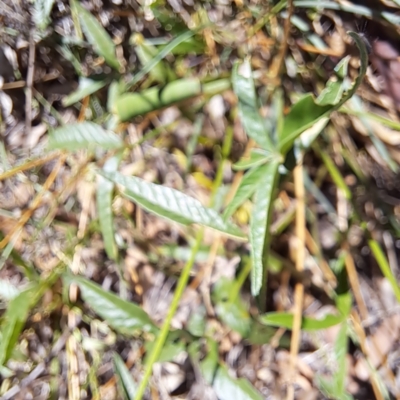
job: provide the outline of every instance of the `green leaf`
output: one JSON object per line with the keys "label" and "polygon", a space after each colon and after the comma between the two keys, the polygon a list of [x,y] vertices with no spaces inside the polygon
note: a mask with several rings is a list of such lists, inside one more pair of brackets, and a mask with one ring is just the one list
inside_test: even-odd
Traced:
{"label": "green leaf", "polygon": [[269,152],[274,152],[274,145],[271,139],[271,133],[267,130],[265,122],[259,113],[255,88],[251,68],[250,61],[246,59],[241,66],[239,72],[239,65],[237,62],[234,66],[232,74],[232,80],[234,91],[238,98],[239,115],[245,131],[247,135],[253,139],[265,150]]}
{"label": "green leaf", "polygon": [[63,106],[66,107],[76,103],[86,97],[96,92],[102,88],[108,83],[104,80],[95,80],[88,78],[84,77],[80,77],[78,89],[73,92],[63,99],[62,102]]}
{"label": "green leaf", "polygon": [[117,377],[118,387],[120,388],[120,392],[123,396],[125,400],[129,400],[133,399],[136,394],[136,384],[130,372],[122,359],[118,354],[114,352],[113,355],[113,361],[115,373]]}
{"label": "green leaf", "polygon": [[233,283],[226,278],[221,278],[214,286],[212,294],[212,300],[215,305],[215,310],[219,319],[231,329],[239,333],[244,339],[249,335],[252,322],[246,305],[238,295],[231,302],[230,294]]}
{"label": "green leaf", "polygon": [[48,26],[51,21],[50,16],[51,11],[53,7],[54,3],[55,0],[35,0],[34,2],[33,13],[33,19],[37,28],[40,30],[44,30]]}
{"label": "green leaf", "polygon": [[119,81],[112,81],[109,87],[108,93],[107,96],[107,110],[111,113],[113,109],[115,103],[119,97],[123,94],[125,89],[125,85],[123,81]]}
{"label": "green leaf", "polygon": [[93,149],[96,147],[100,147],[104,149],[116,149],[123,146],[123,142],[119,136],[110,131],[104,130],[101,126],[91,122],[84,122],[82,123],[76,123],[63,126],[52,131],[49,136],[49,149],[63,149],[72,151],[82,149]]}
{"label": "green leaf", "polygon": [[202,86],[200,81],[196,78],[187,78],[174,81],[162,87],[153,87],[138,93],[126,93],[120,96],[117,99],[112,108],[113,111],[121,121],[127,121],[139,115],[143,115],[149,112],[157,110],[175,103],[198,95],[202,93]]}
{"label": "green leaf", "polygon": [[[342,315],[338,315],[328,314],[321,319],[317,319],[308,317],[303,317],[301,326],[302,330],[307,331],[311,331],[325,329],[338,324],[344,321],[346,317]],[[289,329],[292,329],[293,323],[293,314],[282,312],[272,312],[260,316],[259,321],[264,324],[269,326],[282,327]]]}
{"label": "green leaf", "polygon": [[270,217],[274,191],[276,185],[278,174],[279,161],[273,160],[266,166],[265,171],[256,191],[250,221],[250,233],[251,255],[252,262],[251,279],[251,291],[253,296],[258,295],[263,283],[264,273],[263,260],[264,252],[267,246],[270,222]]}
{"label": "green leaf", "polygon": [[186,325],[186,330],[191,334],[194,336],[201,337],[204,335],[206,327],[206,310],[204,306],[198,306],[191,314],[188,321]]}
{"label": "green leaf", "polygon": [[[257,320],[253,320],[251,327],[249,336],[245,340],[251,344],[258,345],[269,344],[276,335],[279,328],[263,324]],[[290,339],[287,335],[281,337],[279,341],[279,347],[290,347]]]}
{"label": "green leaf", "polygon": [[282,155],[285,155],[293,145],[294,142],[301,133],[316,123],[318,119],[322,117],[334,108],[330,105],[319,105],[312,94],[306,94],[294,104],[287,116],[284,118],[282,130],[279,136],[279,148]]}
{"label": "green leaf", "polygon": [[225,210],[223,214],[224,219],[227,219],[233,215],[240,205],[252,196],[259,186],[261,181],[264,179],[265,175],[269,173],[270,165],[271,164],[267,164],[260,167],[256,167],[248,171],[243,177],[233,199],[231,201]]}
{"label": "green leaf", "polygon": [[[110,259],[116,261],[118,257],[118,250],[115,242],[113,222],[112,203],[112,197],[114,188],[114,184],[100,175],[98,175],[97,194],[97,210],[104,244],[107,255]],[[117,170],[122,156],[122,153],[107,160],[103,167],[104,171],[113,172]]]}
{"label": "green leaf", "polygon": [[[356,33],[352,32],[347,32],[355,41],[360,53],[360,60],[361,64],[359,73],[354,83],[348,92],[343,95],[341,99],[337,99],[342,90],[341,82],[333,84],[325,90],[319,100],[315,100],[313,94],[307,94],[294,104],[289,113],[284,120],[282,129],[279,136],[279,150],[283,156],[292,148],[294,142],[301,133],[312,126],[321,118],[333,111],[340,108],[344,103],[352,97],[360,85],[365,75],[368,64],[368,55],[363,41]],[[340,74],[345,69],[340,63],[337,70]],[[332,104],[334,100],[338,101],[334,104]]]}
{"label": "green leaf", "polygon": [[224,221],[221,217],[215,210],[205,207],[197,200],[177,190],[152,183],[136,177],[127,177],[117,172],[112,173],[108,172],[100,171],[103,176],[124,188],[122,193],[124,196],[137,203],[146,210],[160,216],[185,225],[189,225],[194,223],[204,225],[229,235],[244,239],[245,235],[234,224]]}
{"label": "green leaf", "polygon": [[[173,336],[172,341],[169,337],[164,344],[161,352],[158,358],[157,357],[157,362],[166,362],[173,361],[176,357],[184,352],[186,348],[186,346],[183,340],[178,340]],[[153,350],[155,343],[154,341],[147,341],[145,345],[146,353],[146,359],[144,364],[147,364],[147,359]],[[178,331],[173,331],[168,335],[171,336],[171,333],[175,334]]]}
{"label": "green leaf", "polygon": [[344,92],[344,88],[343,81],[329,80],[326,86],[323,90],[318,97],[316,101],[320,106],[330,105],[334,105],[338,103],[342,97]]}
{"label": "green leaf", "polygon": [[215,374],[218,367],[218,343],[210,338],[207,338],[208,353],[205,358],[201,361],[200,368],[202,374],[207,383],[210,385],[212,384]]}
{"label": "green leaf", "polygon": [[132,335],[136,331],[148,331],[154,333],[158,332],[158,329],[151,320],[145,311],[134,303],[124,300],[115,294],[104,290],[98,285],[90,281],[78,276],[66,275],[65,273],[64,280],[69,283],[74,283],[78,285],[80,289],[83,298],[91,308],[111,326],[118,331],[124,334],[128,334]]}
{"label": "green leaf", "polygon": [[116,57],[115,46],[107,32],[94,16],[81,5],[76,0],[75,2],[82,28],[89,42],[93,47],[96,53],[104,58],[109,65],[118,71],[121,66]]}
{"label": "green leaf", "polygon": [[226,367],[220,365],[216,373],[213,384],[213,388],[219,400],[262,400],[263,398],[261,394],[251,385],[249,381],[243,378],[239,379],[235,379],[230,376],[228,371]]}
{"label": "green leaf", "polygon": [[34,305],[34,294],[37,290],[37,288],[33,287],[22,292],[12,299],[8,304],[8,306],[3,318],[3,322],[1,325],[0,359],[0,366],[3,366],[9,359],[19,338],[19,336],[26,322],[30,310]]}
{"label": "green leaf", "polygon": [[397,281],[396,277],[394,276],[386,257],[382,249],[378,243],[374,240],[368,240],[368,244],[380,268],[382,273],[389,282],[396,297],[398,302],[400,302],[400,288]]}
{"label": "green leaf", "polygon": [[335,299],[336,307],[340,314],[345,317],[348,317],[351,311],[352,307],[353,298],[351,293],[352,292],[348,291],[337,295]]}

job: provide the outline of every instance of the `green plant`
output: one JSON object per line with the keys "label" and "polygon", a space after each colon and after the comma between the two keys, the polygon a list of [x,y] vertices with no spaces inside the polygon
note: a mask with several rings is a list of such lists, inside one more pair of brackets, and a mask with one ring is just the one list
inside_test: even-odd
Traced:
{"label": "green plant", "polygon": [[[328,123],[331,112],[344,109],[344,104],[354,95],[366,72],[367,54],[364,43],[356,33],[350,32],[359,50],[361,65],[356,80],[349,84],[348,71],[349,57],[344,58],[335,69],[335,76],[330,79],[317,98],[308,93],[296,99],[289,112],[284,114],[282,91],[271,92],[267,103],[273,112],[265,119],[259,112],[261,100],[257,95],[250,58],[235,64],[230,78],[200,79],[196,76],[178,77],[163,59],[182,45],[195,45],[201,49],[202,43],[195,35],[207,26],[201,25],[191,31],[186,30],[158,51],[154,45],[136,37],[132,43],[143,67],[132,76],[128,73],[125,60],[116,57],[116,46],[97,20],[76,1],[71,1],[81,28],[94,50],[114,71],[100,80],[84,76],[77,58],[74,64],[80,77],[78,89],[63,100],[64,106],[71,106],[82,101],[108,86],[107,112],[90,121],[79,122],[54,129],[49,136],[49,150],[62,151],[65,158],[72,152],[86,150],[90,157],[82,170],[91,182],[96,175],[96,203],[100,230],[108,258],[118,264],[120,260],[120,247],[116,240],[114,221],[113,202],[116,195],[130,201],[150,213],[188,227],[191,250],[179,279],[168,314],[161,328],[138,306],[84,278],[64,271],[65,261],[55,274],[42,280],[33,275],[31,286],[11,300],[2,323],[2,342],[0,348],[0,363],[3,367],[11,355],[29,313],[43,293],[61,275],[65,286],[74,285],[79,287],[82,299],[117,332],[129,337],[139,337],[154,346],[147,346],[146,372],[139,386],[134,382],[121,358],[115,354],[113,362],[123,397],[141,399],[146,389],[155,362],[171,359],[184,348],[188,348],[191,358],[220,398],[227,398],[235,392],[246,398],[261,399],[261,395],[245,380],[232,378],[218,356],[217,346],[206,326],[204,309],[193,315],[185,331],[170,331],[170,324],[188,281],[195,259],[200,255],[204,226],[236,240],[250,241],[251,254],[235,281],[220,280],[215,286],[211,297],[218,319],[251,343],[267,343],[279,327],[293,329],[294,314],[283,312],[252,316],[239,293],[248,275],[251,279],[251,292],[254,297],[265,294],[268,265],[280,262],[269,249],[272,213],[281,175],[287,173],[291,157],[298,163]],[[212,183],[211,199],[208,206],[181,191],[121,173],[119,169],[130,150],[156,136],[166,127],[156,128],[136,143],[130,143],[121,132],[122,123],[188,99],[208,96],[230,89],[231,83],[237,97],[240,120],[246,133],[256,143],[248,154],[233,166],[236,171],[246,171],[232,199],[223,211],[215,206],[222,186],[223,169],[230,154],[233,137],[232,130],[226,132],[216,177]],[[338,369],[333,389],[321,377],[320,384],[326,394],[345,399],[343,350],[347,347],[347,322],[351,309],[351,297],[347,291],[331,293],[338,313],[326,315],[322,320],[306,317],[302,319],[301,328],[306,331],[314,331],[341,324],[341,332],[337,341]],[[249,199],[253,199],[248,235],[232,221],[232,215]],[[320,155],[335,184],[350,198],[350,191],[328,154],[321,149]],[[384,274],[389,280],[398,297],[398,288],[384,255],[376,242],[371,240],[369,244]],[[44,13],[41,30],[47,26],[52,3],[37,2]],[[205,337],[207,344],[207,357],[200,361],[198,348]],[[11,245],[8,249],[13,257],[18,258]],[[280,345],[287,346],[287,339],[283,338]],[[149,73],[150,79],[142,82]],[[307,2],[297,2],[302,7]],[[161,85],[147,87],[154,83]],[[201,228],[191,229],[199,224]],[[74,252],[72,245],[68,252]]]}

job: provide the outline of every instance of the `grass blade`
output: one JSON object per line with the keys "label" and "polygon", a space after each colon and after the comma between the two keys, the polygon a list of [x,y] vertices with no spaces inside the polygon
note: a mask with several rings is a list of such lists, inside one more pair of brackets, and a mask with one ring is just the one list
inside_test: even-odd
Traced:
{"label": "grass blade", "polygon": [[400,302],[400,288],[395,277],[392,272],[390,266],[384,253],[382,249],[378,243],[374,240],[368,240],[368,244],[380,268],[382,273],[391,285],[398,302]]}

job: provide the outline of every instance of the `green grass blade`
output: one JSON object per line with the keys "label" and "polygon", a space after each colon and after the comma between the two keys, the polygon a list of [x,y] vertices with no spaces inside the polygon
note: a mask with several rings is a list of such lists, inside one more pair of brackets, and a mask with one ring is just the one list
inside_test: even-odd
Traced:
{"label": "green grass blade", "polygon": [[395,277],[392,272],[390,266],[386,257],[382,249],[378,243],[374,240],[368,240],[368,244],[382,272],[382,273],[391,285],[398,302],[400,303],[400,288]]}
{"label": "green grass blade", "polygon": [[319,149],[319,153],[326,167],[334,182],[336,186],[342,190],[346,197],[346,199],[350,200],[352,198],[352,194],[343,177],[339,170],[329,155],[324,151]]}
{"label": "green grass blade", "polygon": [[110,131],[104,130],[101,126],[91,122],[84,122],[82,123],[77,123],[63,126],[52,131],[49,136],[49,149],[59,149],[72,151],[82,149],[93,149],[96,147],[100,147],[104,149],[115,149],[123,147],[123,142],[119,136]]}
{"label": "green grass blade", "polygon": [[271,208],[273,201],[273,196],[276,183],[277,182],[279,161],[274,160],[267,164],[264,175],[260,181],[257,189],[255,195],[253,207],[250,220],[250,232],[251,254],[252,263],[251,278],[251,291],[254,296],[258,295],[262,286],[264,277],[264,272],[263,259],[265,250],[268,244],[269,227],[271,220]]}
{"label": "green grass blade", "polygon": [[99,172],[106,178],[123,187],[123,195],[131,200],[135,202],[148,211],[157,215],[185,225],[194,224],[198,224],[206,226],[235,237],[243,239],[245,236],[238,227],[231,223],[224,221],[220,215],[215,210],[205,207],[197,200],[177,190],[145,181],[136,177],[128,177],[116,172]]}

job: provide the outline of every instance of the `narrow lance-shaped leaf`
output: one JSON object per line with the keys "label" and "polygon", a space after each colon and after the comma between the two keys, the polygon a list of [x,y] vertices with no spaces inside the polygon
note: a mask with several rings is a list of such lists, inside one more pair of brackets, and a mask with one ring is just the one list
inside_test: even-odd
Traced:
{"label": "narrow lance-shaped leaf", "polygon": [[[114,235],[112,207],[112,196],[114,187],[114,183],[104,178],[100,175],[98,175],[97,196],[97,210],[99,218],[101,231],[102,233],[105,249],[108,257],[113,260],[117,260],[118,253]],[[113,172],[117,170],[122,153],[107,160],[103,167],[104,171]]]}
{"label": "narrow lance-shaped leaf", "polygon": [[49,149],[63,149],[72,151],[82,149],[93,149],[97,146],[106,149],[116,149],[122,147],[123,143],[120,137],[113,132],[105,130],[101,126],[91,122],[85,122],[81,123],[77,123],[63,126],[51,132],[49,138]]}
{"label": "narrow lance-shaped leaf", "polygon": [[114,367],[118,382],[119,387],[122,395],[123,395],[124,399],[129,400],[133,399],[136,394],[136,390],[137,388],[132,376],[119,354],[113,353],[113,359]]}
{"label": "narrow lance-shaped leaf", "polygon": [[241,204],[251,197],[259,186],[260,183],[263,179],[266,173],[268,173],[270,166],[269,165],[265,165],[251,169],[244,175],[236,192],[234,197],[226,208],[223,214],[224,219],[228,219],[237,209]]}
{"label": "narrow lance-shaped leaf", "polygon": [[271,137],[271,133],[267,129],[263,119],[259,113],[255,88],[252,76],[251,66],[249,60],[246,60],[240,67],[237,62],[234,66],[232,74],[232,80],[234,91],[238,98],[239,104],[238,103],[240,119],[247,135],[253,139],[265,150],[273,153],[274,147]]}
{"label": "narrow lance-shaped leaf", "polygon": [[117,184],[123,187],[123,195],[135,202],[148,211],[163,217],[182,224],[187,225],[194,223],[203,225],[217,230],[226,234],[241,238],[245,237],[241,230],[232,223],[224,221],[220,215],[215,210],[205,207],[197,200],[177,190],[145,181],[136,177],[128,177],[116,172],[113,173],[100,171],[103,176]]}
{"label": "narrow lance-shaped leaf", "polygon": [[93,310],[101,317],[108,322],[110,326],[124,334],[131,334],[135,331],[149,331],[154,333],[159,331],[145,311],[137,305],[131,302],[122,299],[115,294],[104,290],[98,285],[90,281],[78,276],[64,275],[64,280],[70,283],[74,283],[78,285],[80,289],[82,297]]}
{"label": "narrow lance-shaped leaf", "polygon": [[264,250],[267,245],[270,222],[271,207],[273,200],[273,195],[277,179],[279,162],[274,160],[268,164],[263,177],[260,181],[258,188],[255,193],[253,208],[250,220],[250,233],[251,255],[252,262],[251,281],[251,289],[253,296],[258,295],[263,283],[263,260]]}
{"label": "narrow lance-shaped leaf", "polygon": [[76,1],[75,0],[76,7],[79,14],[79,18],[84,32],[88,40],[93,47],[96,53],[103,57],[107,63],[112,67],[118,71],[120,68],[120,64],[116,57],[115,49],[115,45],[106,31],[103,27],[94,16]]}

